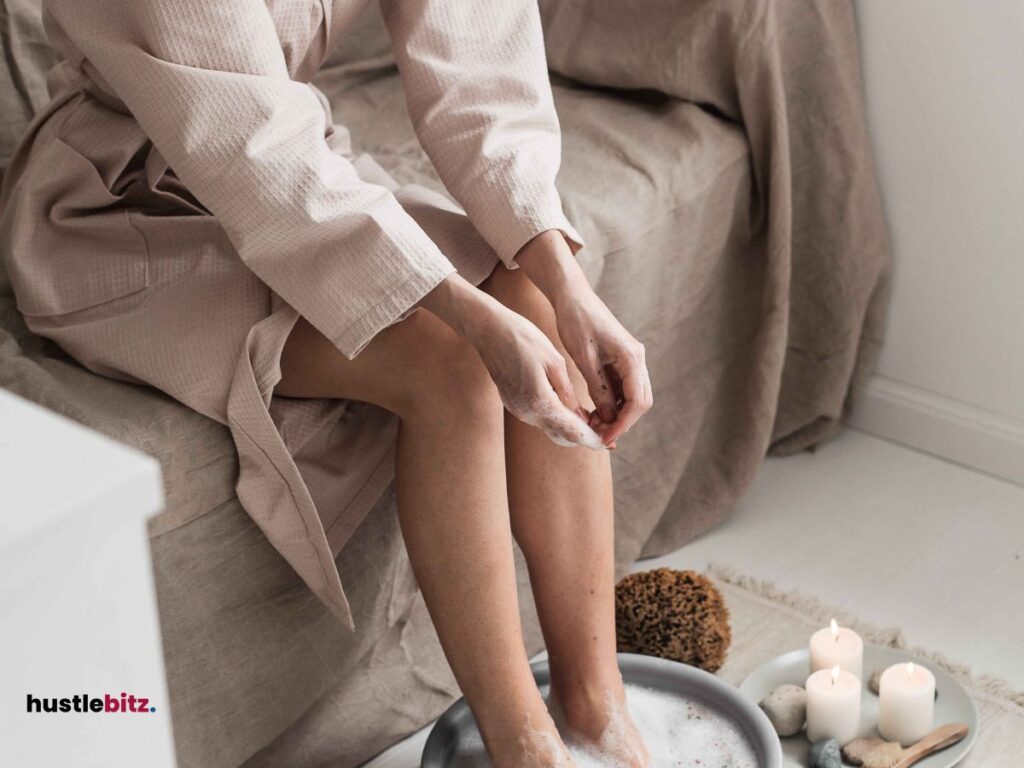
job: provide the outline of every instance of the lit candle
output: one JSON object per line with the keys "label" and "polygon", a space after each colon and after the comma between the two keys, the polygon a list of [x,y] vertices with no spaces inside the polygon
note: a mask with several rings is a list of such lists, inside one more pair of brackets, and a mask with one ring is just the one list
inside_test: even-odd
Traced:
{"label": "lit candle", "polygon": [[898,742],[905,747],[918,741],[932,730],[934,716],[935,678],[929,670],[912,662],[892,665],[881,674],[879,692],[879,732],[886,740]]}
{"label": "lit candle", "polygon": [[838,665],[843,670],[849,672],[859,680],[862,680],[863,648],[863,641],[857,633],[847,627],[839,627],[834,618],[829,627],[819,630],[812,635],[809,645],[810,667],[812,673]]}
{"label": "lit candle", "polygon": [[861,685],[858,678],[836,665],[830,670],[820,670],[812,673],[806,682],[807,702],[807,737],[812,743],[824,739],[835,738],[842,746],[859,735],[861,699]]}

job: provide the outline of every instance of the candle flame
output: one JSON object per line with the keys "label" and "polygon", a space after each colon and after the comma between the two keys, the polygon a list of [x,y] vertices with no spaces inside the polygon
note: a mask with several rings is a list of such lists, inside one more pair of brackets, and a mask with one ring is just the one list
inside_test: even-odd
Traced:
{"label": "candle flame", "polygon": [[841,669],[839,665],[835,665],[831,671],[831,676],[832,684],[835,685],[839,677]]}
{"label": "candle flame", "polygon": [[836,620],[833,618],[830,623],[830,628],[833,638],[838,641],[839,633],[839,628]]}
{"label": "candle flame", "polygon": [[915,666],[913,662],[908,662],[906,666],[906,670],[908,679],[912,677],[914,672]]}

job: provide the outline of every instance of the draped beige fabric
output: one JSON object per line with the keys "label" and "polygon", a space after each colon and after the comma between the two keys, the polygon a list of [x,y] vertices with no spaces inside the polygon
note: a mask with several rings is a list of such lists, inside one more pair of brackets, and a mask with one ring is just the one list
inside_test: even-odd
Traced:
{"label": "draped beige fabric", "polygon": [[[816,445],[837,429],[881,345],[889,260],[887,238],[863,113],[852,3],[838,0],[544,0],[540,6],[563,146],[557,184],[565,212],[587,241],[577,257],[601,296],[646,347],[657,403],[614,452],[617,568],[679,546],[719,522],[751,482],[767,450],[790,452]],[[363,404],[269,398],[286,309],[267,306],[274,294],[244,263],[207,202],[198,200],[176,174],[163,173],[133,119],[128,141],[143,149],[131,185],[83,173],[92,193],[105,184],[148,236],[147,288],[66,316],[24,315],[32,327],[55,338],[101,373],[135,380],[84,355],[72,341],[102,338],[101,353],[170,356],[179,370],[151,382],[192,408],[155,390],[94,375],[28,328],[0,274],[0,384],[160,458],[169,507],[149,525],[179,764],[204,768],[353,766],[437,715],[457,694],[402,546],[389,484],[395,419]],[[353,6],[330,11],[327,48],[341,42],[315,80],[332,107],[335,155],[353,159],[359,178],[388,189],[449,262],[469,272],[491,269],[500,243],[440,196],[446,189],[418,140],[382,22]],[[295,548],[307,539],[306,520],[324,530],[357,628],[350,633],[309,589],[244,509],[235,492],[239,457],[243,473],[272,474],[240,441],[248,434],[271,445],[279,438],[306,490],[317,517],[296,515],[290,485],[264,500],[271,523],[292,518]],[[542,646],[522,558],[518,558],[519,596],[528,650]],[[133,202],[143,191],[146,202],[167,193],[191,225],[208,227],[185,239],[183,225]],[[233,398],[247,413],[270,416],[228,431],[217,411],[194,410]],[[293,24],[312,38],[320,4],[291,3]],[[19,256],[44,271],[56,251],[26,249]],[[208,360],[228,360],[255,381],[232,395],[237,370]],[[239,296],[255,297],[251,319],[220,311],[247,304]],[[6,229],[0,250],[9,265],[13,246]],[[30,6],[38,0],[0,0],[6,9]],[[66,254],[60,267],[88,280]],[[81,160],[64,150],[61,160],[81,168]]]}
{"label": "draped beige fabric", "polygon": [[846,406],[851,381],[855,391],[873,370],[884,330],[889,287],[889,235],[884,218],[864,108],[854,7],[850,0],[689,0],[664,5],[656,0],[545,0],[542,4],[550,67],[577,80],[607,87],[654,90],[704,106],[742,128],[750,148],[758,229],[762,229],[769,279],[764,297],[785,350],[780,371],[773,364],[769,378],[778,378],[781,393],[800,392],[799,398],[780,400],[771,439],[777,452],[799,450],[834,433]]}

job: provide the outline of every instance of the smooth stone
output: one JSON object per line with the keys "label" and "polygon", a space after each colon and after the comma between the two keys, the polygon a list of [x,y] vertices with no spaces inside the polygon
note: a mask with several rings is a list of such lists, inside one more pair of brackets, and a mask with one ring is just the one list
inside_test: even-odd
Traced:
{"label": "smooth stone", "polygon": [[806,711],[807,695],[805,689],[797,685],[787,684],[778,687],[771,691],[759,704],[760,708],[764,711],[779,736],[784,737],[792,736],[800,732],[806,720]]}
{"label": "smooth stone", "polygon": [[879,695],[880,689],[880,680],[883,670],[875,670],[872,674],[869,681],[869,688],[875,695]]}
{"label": "smooth stone", "polygon": [[834,738],[813,743],[808,752],[808,763],[811,768],[842,768],[842,761],[841,757],[840,746]]}

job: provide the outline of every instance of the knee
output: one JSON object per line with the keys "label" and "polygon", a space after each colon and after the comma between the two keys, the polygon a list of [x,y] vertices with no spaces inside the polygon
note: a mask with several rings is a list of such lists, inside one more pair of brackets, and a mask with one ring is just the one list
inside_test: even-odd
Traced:
{"label": "knee", "polygon": [[445,328],[425,342],[417,353],[419,359],[409,367],[409,378],[404,384],[398,410],[399,418],[424,422],[457,423],[467,428],[480,429],[501,429],[503,408],[495,386],[475,349],[460,337]]}
{"label": "knee", "polygon": [[434,370],[433,387],[443,404],[442,409],[449,409],[482,424],[500,424],[503,408],[496,387],[475,348],[460,338],[454,336],[452,341],[440,350]]}

